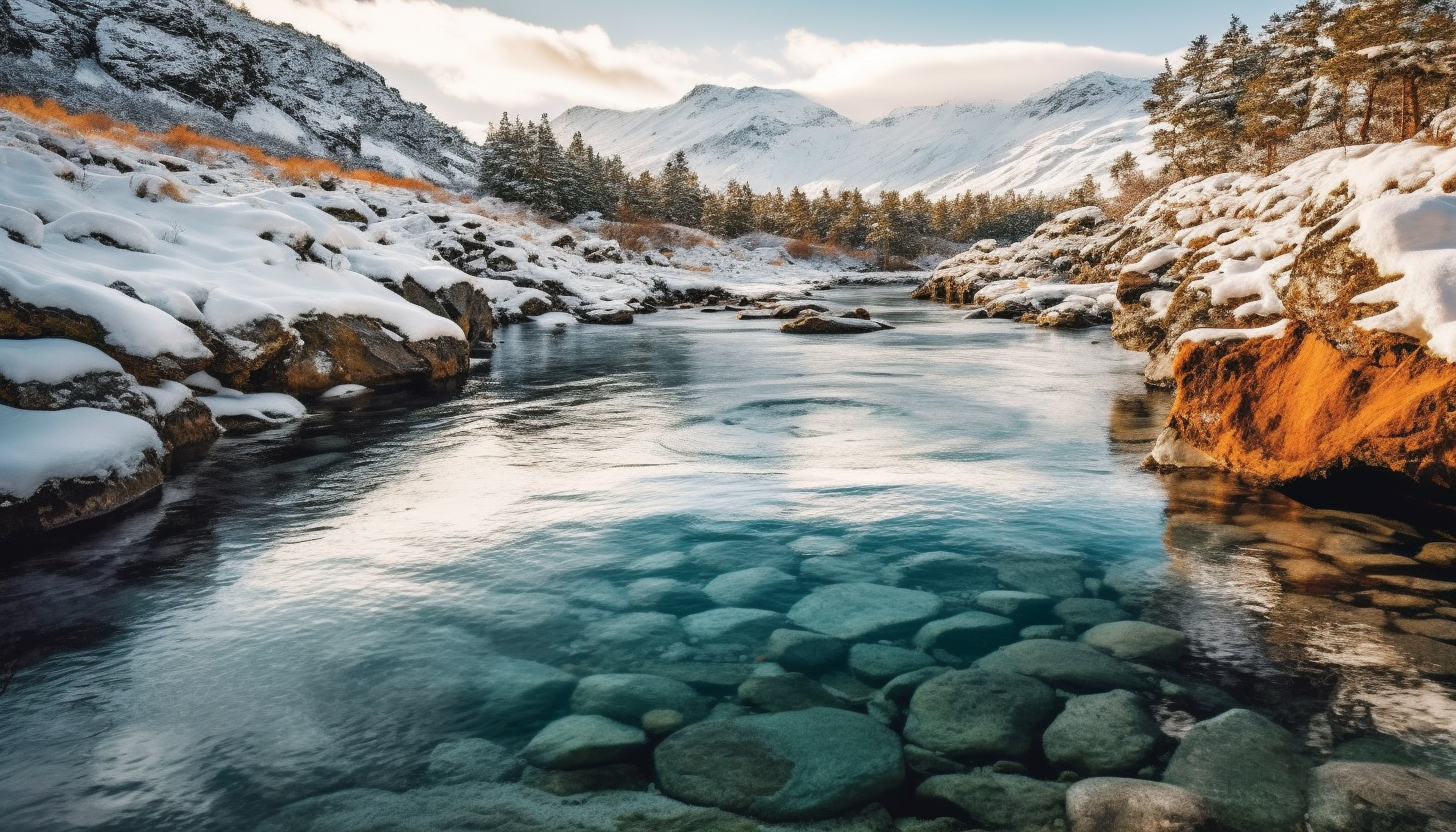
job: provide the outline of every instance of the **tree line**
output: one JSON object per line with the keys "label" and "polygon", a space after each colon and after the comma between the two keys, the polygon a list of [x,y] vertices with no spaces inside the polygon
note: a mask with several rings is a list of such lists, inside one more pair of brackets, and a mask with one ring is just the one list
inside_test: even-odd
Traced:
{"label": "tree line", "polygon": [[1257,35],[1235,16],[1217,41],[1201,35],[1189,45],[1178,68],[1167,65],[1153,81],[1153,95],[1144,106],[1157,126],[1153,146],[1179,177],[1259,167],[1268,173],[1294,158],[1322,149],[1349,144],[1408,139],[1427,126],[1432,115],[1451,106],[1456,86],[1456,8],[1453,0],[1307,0],[1288,12],[1274,15]]}
{"label": "tree line", "polygon": [[624,223],[659,222],[695,228],[729,239],[758,231],[850,251],[872,249],[884,257],[913,258],[935,249],[940,242],[968,243],[990,238],[1006,241],[1023,238],[1061,210],[1097,202],[1100,196],[1090,177],[1068,195],[1050,196],[1039,193],[967,193],[932,201],[923,193],[883,192],[871,199],[855,188],[811,196],[798,188],[757,193],[749,184],[731,181],[719,191],[704,187],[681,150],[659,170],[630,174],[619,156],[606,157],[587,144],[579,132],[564,146],[557,140],[547,115],[529,123],[505,114],[487,133],[480,176],[481,191],[503,200],[525,204],[537,212],[562,221],[595,211],[610,221]]}

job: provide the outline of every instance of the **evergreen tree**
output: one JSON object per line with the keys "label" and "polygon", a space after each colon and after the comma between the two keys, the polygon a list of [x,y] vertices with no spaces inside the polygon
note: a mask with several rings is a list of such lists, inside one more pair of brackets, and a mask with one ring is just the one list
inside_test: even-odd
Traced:
{"label": "evergreen tree", "polygon": [[658,182],[658,192],[660,203],[658,213],[666,222],[697,228],[703,221],[703,198],[702,189],[697,176],[689,166],[684,151],[678,151],[664,167]]}
{"label": "evergreen tree", "polygon": [[1263,154],[1265,174],[1272,173],[1276,166],[1279,149],[1287,144],[1297,135],[1311,127],[1325,103],[1320,100],[1319,78],[1332,54],[1326,43],[1324,31],[1330,19],[1331,4],[1325,0],[1307,0],[1292,12],[1273,16],[1265,28],[1265,39],[1260,45],[1259,73],[1247,83],[1247,93],[1238,103],[1238,112],[1248,143]]}

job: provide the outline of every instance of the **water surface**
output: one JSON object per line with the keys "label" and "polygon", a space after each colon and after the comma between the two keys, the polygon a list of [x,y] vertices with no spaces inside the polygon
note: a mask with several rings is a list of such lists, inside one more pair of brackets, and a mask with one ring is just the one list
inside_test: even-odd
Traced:
{"label": "water surface", "polygon": [[[772,324],[692,311],[661,312],[630,327],[510,327],[492,362],[479,368],[461,397],[426,405],[386,400],[315,416],[288,430],[225,439],[171,482],[164,500],[100,531],[71,536],[0,568],[0,632],[13,671],[0,702],[0,800],[9,830],[243,830],[295,800],[355,785],[400,790],[420,784],[429,750],[444,739],[480,735],[518,743],[533,726],[490,709],[494,655],[526,659],[581,673],[703,657],[689,644],[610,644],[608,623],[634,610],[626,587],[647,576],[702,583],[719,572],[769,563],[793,570],[814,553],[874,576],[922,553],[951,552],[993,563],[1005,557],[1067,557],[1141,576],[1146,617],[1188,631],[1195,652],[1183,669],[1282,721],[1323,754],[1342,746],[1451,773],[1456,712],[1445,653],[1422,657],[1362,595],[1366,579],[1299,585],[1287,563],[1342,533],[1408,552],[1443,530],[1319,509],[1218,478],[1159,477],[1138,468],[1167,400],[1142,388],[1142,357],[1116,348],[1105,331],[1055,332],[999,321],[963,322],[952,308],[907,300],[897,286],[828,292],[834,302],[869,306],[898,329],[865,337],[787,337]],[[1160,713],[1167,731],[1186,730],[1190,714]]]}

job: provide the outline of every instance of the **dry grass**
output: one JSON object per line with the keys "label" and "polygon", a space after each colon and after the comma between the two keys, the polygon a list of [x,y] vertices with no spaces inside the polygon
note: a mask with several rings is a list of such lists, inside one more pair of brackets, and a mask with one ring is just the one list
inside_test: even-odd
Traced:
{"label": "dry grass", "polygon": [[345,169],[330,160],[302,157],[282,159],[270,155],[259,148],[200,133],[183,125],[174,126],[165,133],[147,132],[132,124],[121,122],[99,113],[71,113],[54,100],[36,101],[27,96],[0,96],[0,107],[26,119],[55,129],[69,131],[81,138],[100,138],[150,151],[168,151],[179,155],[190,153],[203,159],[215,154],[239,154],[260,168],[269,169],[276,178],[293,183],[322,180],[331,177],[342,178],[377,186],[403,189],[426,193],[437,199],[454,201],[456,196],[433,184],[422,180],[398,177],[369,169]]}
{"label": "dry grass", "polygon": [[601,234],[603,238],[616,241],[623,249],[639,253],[667,248],[690,248],[702,245],[715,247],[713,238],[704,233],[696,230],[655,221],[640,220],[606,223],[602,225]]}

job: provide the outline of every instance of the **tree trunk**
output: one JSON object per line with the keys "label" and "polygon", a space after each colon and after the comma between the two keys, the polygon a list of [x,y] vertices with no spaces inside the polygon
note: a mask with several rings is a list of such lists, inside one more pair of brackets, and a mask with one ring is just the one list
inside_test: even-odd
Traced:
{"label": "tree trunk", "polygon": [[1368,142],[1370,129],[1374,114],[1376,95],[1378,88],[1378,81],[1371,81],[1367,86],[1365,106],[1365,110],[1359,135],[1359,139],[1362,144]]}
{"label": "tree trunk", "polygon": [[1410,110],[1410,121],[1409,128],[1406,138],[1414,136],[1422,127],[1423,117],[1420,100],[1419,79],[1413,76],[1408,80],[1409,88]]}

